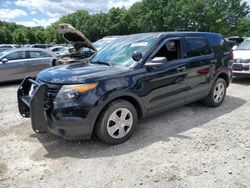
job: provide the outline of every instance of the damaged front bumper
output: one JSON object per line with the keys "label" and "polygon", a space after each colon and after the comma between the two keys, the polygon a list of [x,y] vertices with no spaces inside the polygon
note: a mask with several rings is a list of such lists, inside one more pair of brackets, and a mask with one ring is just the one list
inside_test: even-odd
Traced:
{"label": "damaged front bumper", "polygon": [[[34,131],[38,133],[42,133],[47,131],[47,122],[44,107],[44,103],[46,96],[47,90],[48,88],[46,84],[40,84],[32,79],[28,77],[22,82],[22,83],[20,87],[18,89],[18,103],[19,111],[22,116],[26,118],[31,118],[32,127]],[[31,96],[30,91],[32,86],[37,88],[36,91],[33,96]]]}
{"label": "damaged front bumper", "polygon": [[[96,113],[95,109],[90,109],[89,107],[85,107],[77,106],[79,104],[68,106],[64,104],[60,107],[54,108],[53,101],[47,101],[50,94],[50,87],[45,83],[41,83],[32,79],[28,76],[22,83],[18,89],[18,94],[17,92],[18,100],[18,105],[19,111],[22,116],[26,118],[31,118],[32,129],[38,133],[44,133],[48,131],[53,133],[66,139],[86,139],[91,137],[93,131],[94,125],[94,118],[96,118]],[[34,88],[32,93],[32,88]]]}

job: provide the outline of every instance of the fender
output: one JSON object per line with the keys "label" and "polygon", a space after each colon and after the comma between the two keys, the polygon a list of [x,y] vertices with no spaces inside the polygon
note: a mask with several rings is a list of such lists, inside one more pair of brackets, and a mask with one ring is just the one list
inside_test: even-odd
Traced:
{"label": "fender", "polygon": [[116,90],[118,89],[111,91],[105,95],[100,98],[97,103],[96,106],[101,106],[101,110],[102,112],[103,108],[111,102],[117,99],[121,98],[126,99],[126,97],[127,97],[134,100],[137,103],[142,116],[143,118],[146,114],[146,109],[144,104],[141,98],[133,92],[131,91],[126,91],[122,89]]}
{"label": "fender", "polygon": [[95,117],[92,118],[91,124],[93,128],[92,129],[92,133],[96,124],[96,120],[97,121],[100,114],[107,105],[111,102],[117,99],[122,98],[126,100],[126,97],[132,98],[133,100],[137,102],[139,109],[141,113],[141,118],[143,118],[147,115],[147,111],[144,104],[140,98],[139,96],[134,93],[130,91],[121,90],[116,89],[111,91],[110,92],[103,96],[96,102],[95,107],[96,108],[95,115],[96,113]]}
{"label": "fender", "polygon": [[[220,68],[216,70],[215,79],[214,81],[217,80],[218,77],[220,77],[224,78],[227,83],[227,85],[228,87],[231,82],[232,78],[232,72],[230,68],[220,67],[222,68]],[[229,72],[231,73],[229,76]]]}

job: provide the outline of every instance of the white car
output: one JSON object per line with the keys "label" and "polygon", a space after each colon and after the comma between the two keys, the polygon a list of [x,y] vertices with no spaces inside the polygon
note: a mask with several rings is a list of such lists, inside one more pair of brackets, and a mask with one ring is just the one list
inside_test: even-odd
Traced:
{"label": "white car", "polygon": [[249,38],[242,43],[241,43],[235,51],[233,51],[234,57],[233,69],[233,73],[235,77],[250,77],[250,38]]}
{"label": "white car", "polygon": [[49,49],[49,50],[56,53],[60,51],[60,50],[64,48],[64,46],[54,46],[50,48]]}

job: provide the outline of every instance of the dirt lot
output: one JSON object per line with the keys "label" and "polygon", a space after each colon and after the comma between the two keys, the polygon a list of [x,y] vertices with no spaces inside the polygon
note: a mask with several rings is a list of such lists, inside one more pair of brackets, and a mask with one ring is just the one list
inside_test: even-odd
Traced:
{"label": "dirt lot", "polygon": [[217,187],[250,187],[250,80],[238,80],[230,86],[225,102],[222,106],[216,109],[207,108],[197,103],[166,112],[148,119],[141,121],[134,136],[126,143],[116,146],[108,146],[97,140],[79,141],[66,141],[50,134],[36,135],[31,128],[30,120],[21,118],[18,114],[16,96],[17,84],[0,85],[0,187],[105,187],[109,188],[116,187]]}

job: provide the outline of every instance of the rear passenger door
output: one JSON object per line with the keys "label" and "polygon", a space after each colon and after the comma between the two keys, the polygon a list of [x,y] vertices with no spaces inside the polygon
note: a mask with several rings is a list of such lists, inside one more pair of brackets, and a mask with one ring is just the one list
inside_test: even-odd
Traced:
{"label": "rear passenger door", "polygon": [[188,101],[193,101],[199,99],[206,96],[209,92],[214,70],[215,68],[214,64],[215,65],[217,61],[211,48],[206,38],[204,37],[189,37],[185,38],[185,50],[184,54],[185,58],[187,58],[189,62],[188,65],[189,73],[187,77],[187,84],[188,82],[191,89],[187,92],[187,94],[185,100]]}
{"label": "rear passenger door", "polygon": [[28,67],[29,76],[33,77],[37,77],[36,76],[40,71],[45,69],[51,67],[53,62],[53,57],[49,54],[43,51],[28,51],[28,58],[26,62]]}

